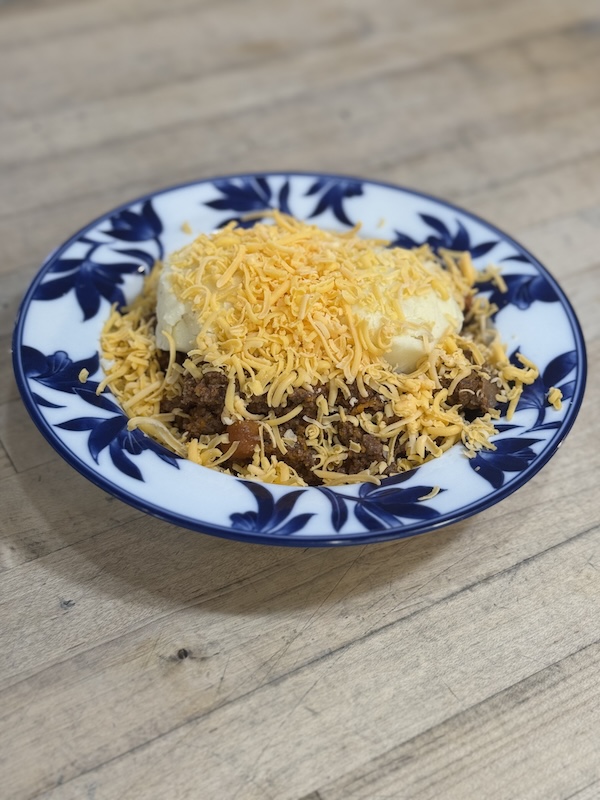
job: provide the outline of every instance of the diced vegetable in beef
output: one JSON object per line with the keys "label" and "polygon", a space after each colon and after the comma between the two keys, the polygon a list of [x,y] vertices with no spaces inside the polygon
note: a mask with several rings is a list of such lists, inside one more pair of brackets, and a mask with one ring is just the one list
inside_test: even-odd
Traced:
{"label": "diced vegetable in beef", "polygon": [[251,420],[234,421],[231,425],[226,428],[229,438],[229,444],[220,446],[225,452],[232,443],[237,442],[238,445],[232,457],[233,462],[240,464],[246,464],[251,462],[256,448],[260,443],[259,423]]}

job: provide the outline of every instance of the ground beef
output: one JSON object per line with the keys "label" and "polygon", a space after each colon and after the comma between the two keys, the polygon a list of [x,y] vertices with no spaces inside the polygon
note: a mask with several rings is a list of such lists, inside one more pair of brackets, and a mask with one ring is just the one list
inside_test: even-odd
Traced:
{"label": "ground beef", "polygon": [[363,397],[359,392],[355,383],[349,385],[350,395],[347,399],[339,391],[336,403],[353,415],[357,415],[364,411],[373,414],[384,410],[385,406],[385,400],[373,390],[369,387],[365,387],[367,393],[367,397]]}
{"label": "ground beef", "polygon": [[[313,419],[317,417],[317,400],[319,396],[324,396],[326,392],[325,386],[321,385],[312,390],[308,390],[302,387],[295,388],[288,397],[284,412],[285,413],[300,404],[304,407],[300,416],[307,416]],[[275,414],[280,415],[278,409]]]}
{"label": "ground beef", "polygon": [[368,468],[374,462],[385,460],[382,441],[375,436],[366,432],[360,427],[350,422],[340,422],[338,426],[337,435],[341,444],[348,447],[352,441],[359,444],[361,448],[360,452],[349,451],[348,456],[336,470],[347,474],[354,474]]}
{"label": "ground beef", "polygon": [[287,452],[284,456],[275,446],[265,444],[265,452],[268,457],[275,455],[280,461],[284,461],[289,466],[295,469],[299,476],[309,485],[318,485],[322,483],[321,479],[316,476],[312,470],[317,464],[314,450],[307,445],[305,437],[298,435],[298,441],[292,444],[286,443]]}
{"label": "ground beef", "polygon": [[475,372],[473,372],[458,383],[452,394],[448,398],[448,403],[452,405],[459,405],[468,419],[483,415],[497,406],[496,394],[498,390],[491,380]]}
{"label": "ground beef", "polygon": [[161,404],[161,412],[168,412],[178,409],[184,412],[186,416],[175,416],[175,425],[181,430],[187,432],[193,437],[209,434],[218,434],[223,432],[226,428],[221,419],[228,382],[228,378],[221,373],[213,371],[205,374],[201,379],[197,380],[191,376],[187,376],[183,379],[182,392],[180,396],[172,400],[163,400]]}
{"label": "ground beef", "polygon": [[[157,358],[160,368],[164,371],[166,371],[169,365],[170,361],[170,355],[169,351],[157,350],[156,352]],[[182,366],[187,357],[187,355],[178,351],[175,354],[175,362]]]}
{"label": "ground beef", "polygon": [[[198,380],[190,376],[184,377],[180,397],[161,402],[161,412],[176,412],[174,423],[183,432],[188,432],[192,437],[228,433],[229,442],[219,446],[225,452],[231,443],[238,441],[238,446],[229,463],[245,466],[252,461],[256,448],[260,444],[259,423],[252,420],[237,421],[228,426],[221,422],[228,380],[221,372],[211,371]],[[306,442],[307,417],[312,419],[317,417],[317,398],[326,392],[325,385],[312,390],[297,388],[290,393],[285,404],[277,409],[269,409],[265,396],[252,398],[247,404],[248,412],[266,416],[270,410],[281,416],[300,404],[303,408],[302,412],[285,424],[285,430],[290,430],[298,437],[296,442],[286,443],[287,451],[284,455],[272,444],[267,434],[264,438],[266,458],[274,456],[290,465],[308,485],[319,485],[322,481],[312,472],[318,461],[314,450]],[[366,469],[373,463],[385,460],[382,441],[347,420],[338,424],[337,438],[346,448],[353,441],[360,445],[360,452],[349,451],[347,458],[335,469],[346,474],[353,474]],[[366,398],[360,395],[355,385],[351,385],[351,397],[344,399],[339,393],[337,402],[351,415],[357,415],[364,411],[375,413],[383,410],[385,402],[370,388]],[[398,450],[394,457],[399,457],[404,454]]]}
{"label": "ground beef", "polygon": [[247,409],[250,413],[265,416],[272,410],[276,416],[282,416],[300,404],[304,407],[301,416],[308,416],[315,419],[317,412],[317,407],[316,403],[318,396],[324,395],[326,390],[324,386],[320,386],[312,390],[308,390],[302,387],[295,388],[288,396],[285,404],[273,409],[267,404],[266,394],[259,397],[255,397],[248,400],[247,405]]}
{"label": "ground beef", "polygon": [[269,412],[270,408],[267,402],[266,395],[261,395],[263,396],[255,397],[247,401],[246,406],[247,410],[252,414],[254,414],[262,416],[266,416]]}

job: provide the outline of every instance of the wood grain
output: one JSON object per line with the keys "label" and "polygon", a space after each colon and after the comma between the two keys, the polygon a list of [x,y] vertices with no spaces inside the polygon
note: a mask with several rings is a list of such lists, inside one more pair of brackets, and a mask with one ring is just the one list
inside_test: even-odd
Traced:
{"label": "wood grain", "polygon": [[[0,504],[0,793],[3,798],[214,800],[513,800],[592,800],[600,795],[600,530],[598,420],[594,398],[600,391],[600,12],[596,0],[425,0],[277,3],[272,0],[130,0],[0,2],[0,277]],[[585,331],[589,361],[588,396],[572,432],[551,462],[520,491],[475,518],[415,539],[356,548],[304,550],[238,544],[177,529],[126,506],[83,479],[56,455],[30,421],[11,376],[10,336],[20,300],[46,253],[90,219],[131,197],[182,180],[238,171],[281,168],[330,170],[400,182],[454,200],[506,229],[545,262],[569,295]]]}

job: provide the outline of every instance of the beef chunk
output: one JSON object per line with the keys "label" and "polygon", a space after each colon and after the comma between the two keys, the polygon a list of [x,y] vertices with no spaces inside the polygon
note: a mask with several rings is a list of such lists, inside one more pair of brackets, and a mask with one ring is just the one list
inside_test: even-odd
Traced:
{"label": "beef chunk", "polygon": [[201,405],[216,414],[221,414],[224,408],[225,398],[228,382],[227,377],[220,372],[206,372],[197,383],[193,378],[188,379],[184,384],[183,395],[184,400]]}
{"label": "beef chunk", "polygon": [[373,390],[369,387],[365,387],[367,392],[367,397],[362,397],[355,383],[349,385],[350,393],[350,397],[346,398],[339,392],[337,400],[337,404],[354,415],[357,415],[364,411],[374,414],[385,409],[385,400]]}
{"label": "beef chunk", "polygon": [[225,430],[225,426],[222,422],[220,416],[212,413],[206,409],[200,406],[195,406],[187,412],[190,418],[180,417],[180,429],[188,432],[192,438],[197,438],[203,435],[212,435],[221,433]]}
{"label": "beef chunk", "polygon": [[270,449],[270,454],[276,454],[279,460],[283,461],[295,469],[299,476],[309,485],[319,485],[322,481],[311,471],[316,465],[316,459],[314,450],[307,445],[306,441],[303,437],[299,437],[297,442],[290,444],[286,443],[287,451],[286,456],[274,448]]}
{"label": "beef chunk", "polygon": [[267,416],[269,412],[270,408],[267,402],[266,395],[263,395],[254,397],[247,402],[246,405],[247,410],[252,414],[263,416]]}
{"label": "beef chunk", "polygon": [[[166,371],[168,367],[170,359],[170,352],[162,350],[157,350],[156,352],[159,365],[162,370]],[[187,354],[177,351],[175,355],[175,360],[178,364],[182,365],[187,358]]]}
{"label": "beef chunk", "polygon": [[189,432],[192,437],[198,437],[202,435],[223,433],[225,426],[221,421],[228,381],[227,377],[218,372],[207,372],[201,379],[197,380],[191,376],[186,376],[183,381],[182,392],[180,396],[171,400],[164,400],[161,404],[161,411],[167,412],[179,409],[189,416],[176,417],[175,422],[180,430]]}
{"label": "beef chunk", "polygon": [[326,391],[325,387],[321,385],[312,390],[308,390],[302,387],[295,388],[288,397],[285,409],[286,413],[295,407],[300,404],[304,407],[301,416],[307,416],[314,419],[317,415],[317,400],[319,396],[323,396]]}
{"label": "beef chunk", "polygon": [[452,405],[459,405],[468,419],[483,415],[497,406],[496,396],[497,388],[489,379],[473,371],[471,374],[459,381],[454,391],[448,398],[447,402]]}
{"label": "beef chunk", "polygon": [[250,399],[247,404],[247,408],[250,413],[266,416],[272,409],[276,416],[282,416],[300,404],[304,407],[301,416],[308,416],[314,418],[317,413],[317,407],[316,403],[317,399],[320,395],[324,395],[326,390],[324,386],[319,386],[312,390],[308,390],[302,387],[295,388],[288,396],[285,404],[274,409],[270,408],[264,395]]}
{"label": "beef chunk", "polygon": [[342,445],[348,447],[351,441],[358,441],[360,437],[361,433],[365,433],[359,427],[350,422],[346,421],[347,422],[339,422],[337,430],[338,439]]}
{"label": "beef chunk", "polygon": [[353,474],[368,468],[372,463],[384,460],[383,442],[375,436],[366,432],[360,427],[348,422],[340,422],[337,433],[340,443],[348,447],[352,441],[360,445],[360,452],[350,451],[347,457],[337,469],[347,474]]}

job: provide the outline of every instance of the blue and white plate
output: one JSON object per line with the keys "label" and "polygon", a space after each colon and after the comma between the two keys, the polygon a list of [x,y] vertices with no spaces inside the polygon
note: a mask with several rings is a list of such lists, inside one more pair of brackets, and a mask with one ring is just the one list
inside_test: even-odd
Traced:
{"label": "blue and white plate", "polygon": [[[303,173],[260,173],[209,179],[170,188],[123,205],[87,225],[48,257],[26,294],[16,324],[13,343],[14,370],[23,399],[36,425],[54,448],[79,472],[123,501],[169,522],[207,533],[252,542],[307,546],[367,543],[408,536],[436,529],[483,511],[522,486],[549,460],[571,428],[583,398],[586,370],[585,346],[577,318],[559,285],[532,255],[500,230],[467,212],[433,197],[396,186],[344,176]],[[492,284],[481,286],[499,308],[495,321],[510,354],[520,349],[540,367],[540,377],[526,389],[512,421],[500,420],[495,451],[484,451],[469,460],[459,446],[416,470],[383,481],[382,485],[364,484],[335,488],[291,488],[251,482],[210,470],[177,457],[139,431],[127,431],[127,418],[109,391],[95,395],[102,376],[98,349],[101,330],[113,303],[130,302],[141,289],[143,279],[157,258],[189,241],[192,237],[264,208],[276,208],[324,227],[345,230],[360,221],[364,235],[388,239],[405,248],[427,242],[433,247],[470,251],[477,267],[499,264],[509,291],[501,293]],[[562,390],[563,406],[560,412],[548,405],[547,392],[554,385]],[[86,384],[77,378],[83,368],[90,373]],[[436,486],[441,490],[431,499],[424,499]]]}

